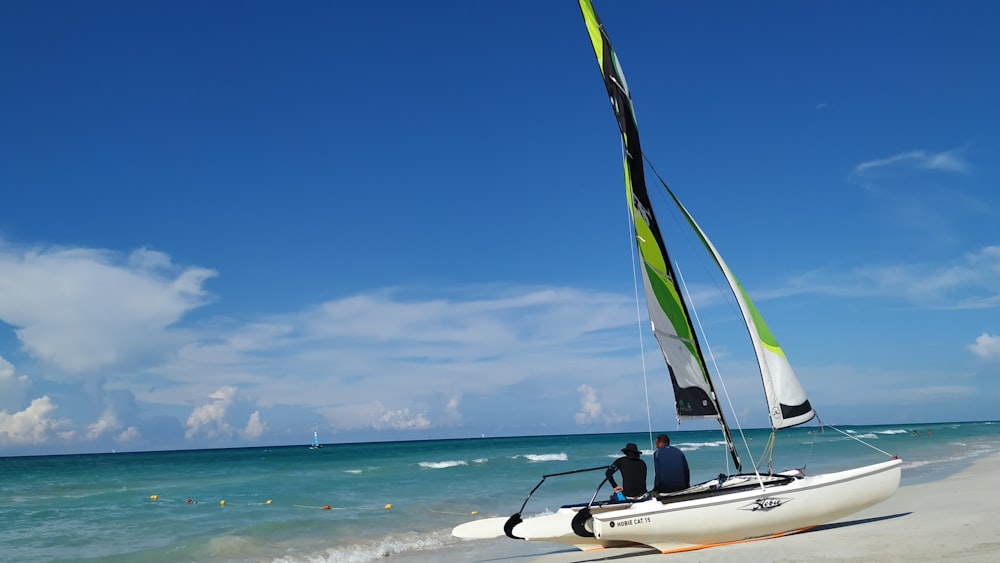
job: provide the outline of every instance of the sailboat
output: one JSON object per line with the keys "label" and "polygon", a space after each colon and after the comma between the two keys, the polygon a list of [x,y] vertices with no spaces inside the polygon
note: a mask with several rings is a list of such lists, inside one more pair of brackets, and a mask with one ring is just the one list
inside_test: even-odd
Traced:
{"label": "sailboat", "polygon": [[[842,518],[889,498],[898,489],[902,460],[883,451],[890,460],[829,474],[809,475],[798,469],[780,472],[760,471],[757,466],[745,473],[714,387],[682,287],[671,263],[647,190],[644,160],[629,89],[606,31],[589,0],[578,0],[620,131],[624,149],[625,179],[650,323],[666,364],[673,389],[678,419],[716,419],[737,471],[674,493],[622,500],[596,500],[603,481],[588,502],[566,505],[555,512],[526,518],[521,517],[530,497],[548,478],[602,467],[545,475],[513,516],[468,522],[455,527],[453,535],[465,538],[508,537],[516,539],[565,543],[583,549],[641,544],[669,553],[794,533]],[[701,227],[654,169],[656,178],[727,282],[743,318],[761,374],[772,431],[771,446],[778,431],[808,422],[817,416],[785,354],[744,289]]]}
{"label": "sailboat", "polygon": [[310,444],[310,449],[320,449],[323,447],[322,444],[320,444],[317,431],[314,428],[313,439],[311,446]]}

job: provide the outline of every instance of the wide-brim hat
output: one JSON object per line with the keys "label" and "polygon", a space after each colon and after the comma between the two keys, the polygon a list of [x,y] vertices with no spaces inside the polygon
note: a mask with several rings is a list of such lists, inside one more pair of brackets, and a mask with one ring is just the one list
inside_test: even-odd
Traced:
{"label": "wide-brim hat", "polygon": [[625,447],[620,451],[623,453],[628,453],[630,452],[639,453],[638,446],[634,443],[627,443]]}

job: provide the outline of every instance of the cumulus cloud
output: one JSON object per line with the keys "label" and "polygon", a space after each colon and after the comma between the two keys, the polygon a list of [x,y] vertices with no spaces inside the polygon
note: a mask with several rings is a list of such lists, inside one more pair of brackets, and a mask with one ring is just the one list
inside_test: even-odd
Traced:
{"label": "cumulus cloud", "polygon": [[581,403],[581,411],[575,414],[576,424],[581,425],[596,421],[600,418],[602,411],[602,406],[598,400],[596,391],[588,385],[581,385],[576,389],[580,393]]}
{"label": "cumulus cloud", "polygon": [[261,420],[260,413],[259,411],[254,411],[251,415],[245,427],[242,429],[241,434],[245,439],[252,440],[261,437],[268,428],[267,424]]}
{"label": "cumulus cloud", "polygon": [[216,275],[214,271],[196,267],[181,268],[173,265],[166,254],[148,249],[139,249],[126,256],[106,250],[83,248],[49,248],[18,251],[8,246],[0,246],[0,319],[16,328],[15,332],[25,351],[33,357],[71,373],[80,373],[130,361],[136,356],[157,348],[168,336],[166,330],[187,312],[206,303],[209,297],[203,286],[206,281]]}
{"label": "cumulus cloud", "polygon": [[441,418],[441,425],[459,425],[462,421],[462,414],[460,410],[460,397],[457,395],[451,397],[445,407],[444,413]]}
{"label": "cumulus cloud", "polygon": [[224,386],[209,395],[210,402],[196,407],[188,417],[185,438],[190,440],[200,436],[207,439],[226,438],[231,438],[238,435],[245,439],[257,439],[267,430],[268,426],[262,419],[259,411],[255,411],[250,415],[247,424],[237,431],[228,419],[233,406],[246,399],[242,397],[238,388],[234,386]]}
{"label": "cumulus cloud", "polygon": [[995,336],[985,332],[975,339],[975,343],[968,346],[968,349],[977,356],[985,360],[1000,360],[1000,336]]}
{"label": "cumulus cloud", "polygon": [[54,439],[69,440],[73,438],[74,434],[69,421],[65,419],[56,419],[55,414],[57,407],[47,395],[34,399],[26,409],[10,414],[6,411],[0,412],[0,445],[39,445],[49,443]]}
{"label": "cumulus cloud", "polygon": [[577,425],[583,425],[597,422],[601,422],[607,424],[616,424],[626,422],[632,418],[628,415],[620,415],[615,412],[608,412],[602,405],[598,399],[596,390],[589,385],[583,384],[576,389],[580,395],[581,410],[575,414],[574,418]]}
{"label": "cumulus cloud", "polygon": [[115,441],[121,443],[129,443],[138,441],[143,436],[136,426],[129,426],[123,430],[120,434],[115,437]]}
{"label": "cumulus cloud", "polygon": [[[317,409],[330,423],[333,428],[340,430],[372,429],[379,430],[424,430],[435,427],[456,426],[462,424],[462,414],[460,408],[461,397],[457,393],[449,398],[444,407],[436,410],[415,410],[408,407],[388,408],[380,401],[372,401],[322,407]],[[407,400],[400,397],[399,401]]]}
{"label": "cumulus cloud", "polygon": [[871,160],[857,165],[853,170],[853,174],[866,177],[887,172],[910,169],[932,170],[961,173],[965,174],[970,172],[972,167],[964,158],[964,147],[936,153],[923,150],[917,150],[900,153],[886,158]]}
{"label": "cumulus cloud", "polygon": [[87,438],[92,440],[97,438],[109,430],[115,430],[120,429],[121,425],[117,418],[116,414],[110,409],[106,409],[98,420],[94,423],[88,426],[86,436]]}
{"label": "cumulus cloud", "polygon": [[373,427],[377,429],[412,430],[423,430],[431,427],[431,423],[426,417],[425,413],[419,413],[412,416],[408,407],[398,410],[386,411],[373,423]]}
{"label": "cumulus cloud", "polygon": [[18,410],[23,406],[33,387],[31,380],[25,375],[17,376],[13,365],[4,358],[0,356],[0,445],[44,445],[56,440],[70,440],[75,434],[70,420],[56,418],[57,405],[46,395],[34,399],[22,410]]}

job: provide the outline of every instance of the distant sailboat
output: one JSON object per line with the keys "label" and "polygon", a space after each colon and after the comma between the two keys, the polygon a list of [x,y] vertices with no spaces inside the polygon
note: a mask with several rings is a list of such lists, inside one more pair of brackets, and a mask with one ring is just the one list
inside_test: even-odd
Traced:
{"label": "distant sailboat", "polygon": [[310,449],[320,449],[324,446],[323,445],[319,443],[318,434],[316,430],[314,429],[313,441],[311,445],[310,444]]}

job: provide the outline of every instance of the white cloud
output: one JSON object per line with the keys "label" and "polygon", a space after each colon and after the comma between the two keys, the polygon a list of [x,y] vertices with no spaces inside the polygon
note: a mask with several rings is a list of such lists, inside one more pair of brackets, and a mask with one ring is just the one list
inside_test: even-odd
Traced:
{"label": "white cloud", "polygon": [[251,415],[241,434],[244,438],[249,440],[256,439],[263,435],[268,428],[266,423],[261,420],[260,413],[259,411],[254,411]]}
{"label": "white cloud", "polygon": [[98,421],[88,426],[86,437],[91,440],[96,439],[106,432],[120,429],[121,425],[112,409],[108,408],[102,414]]}
{"label": "white cloud", "polygon": [[16,334],[26,352],[67,372],[78,373],[132,361],[135,357],[157,349],[171,339],[167,329],[189,311],[209,301],[203,285],[216,272],[198,267],[179,268],[173,265],[166,254],[141,248],[126,257],[110,251],[84,248],[71,249],[49,248],[19,252],[8,246],[0,246],[0,319],[16,328]]}
{"label": "white cloud", "polygon": [[916,150],[897,154],[887,158],[871,160],[860,164],[854,168],[853,173],[860,176],[869,176],[894,170],[917,169],[933,170],[963,173],[969,173],[972,167],[964,158],[964,147],[936,153],[921,150]]}
{"label": "white cloud", "polygon": [[373,425],[376,429],[413,430],[420,430],[430,428],[431,424],[423,412],[411,416],[409,408],[404,408],[397,410],[384,412]]}
{"label": "white cloud", "polygon": [[[128,427],[142,428],[140,406],[153,404],[169,409],[186,408],[187,418],[180,418],[187,440],[224,438],[266,432],[269,407],[292,405],[313,409],[334,422],[334,429],[417,429],[462,425],[461,398],[479,398],[529,381],[537,393],[578,384],[590,374],[623,372],[617,353],[634,347],[634,305],[627,295],[585,291],[565,287],[545,288],[492,285],[429,290],[444,298],[411,289],[394,288],[332,300],[295,312],[244,321],[219,317],[180,326],[181,316],[209,300],[202,286],[215,272],[198,268],[177,268],[164,253],[140,249],[129,256],[92,249],[47,249],[21,253],[0,244],[0,320],[16,327],[25,350],[40,360],[47,381],[100,380],[123,394],[105,402],[81,427],[88,439],[127,434]],[[227,388],[254,394],[263,430],[247,418],[254,409],[228,393]],[[21,409],[28,397],[23,392],[12,408]],[[9,375],[0,384],[12,386]],[[4,392],[3,403],[14,394]],[[349,396],[352,405],[340,405]]]}
{"label": "white cloud", "polygon": [[224,437],[233,435],[233,429],[225,420],[226,412],[238,393],[237,387],[227,386],[218,389],[208,397],[213,401],[196,407],[188,417],[185,438],[190,440],[200,434],[208,438]]}
{"label": "white cloud", "polygon": [[[258,406],[307,405],[324,415],[336,429],[406,426],[422,427],[418,412],[433,426],[461,424],[460,398],[477,397],[529,381],[556,389],[578,384],[588,373],[619,372],[620,359],[608,357],[622,350],[635,350],[635,306],[626,296],[561,288],[546,289],[494,286],[446,290],[453,298],[410,297],[405,290],[382,291],[329,301],[298,313],[255,320],[251,326],[214,324],[188,331],[194,340],[180,349],[169,362],[151,371],[172,383],[152,391],[135,389],[137,400],[179,405],[213,392],[221,384],[258,392]],[[411,410],[408,425],[384,414],[407,407]],[[441,402],[442,394],[455,401]]]}
{"label": "white cloud", "polygon": [[259,410],[255,410],[249,417],[245,425],[239,429],[235,428],[230,419],[239,416],[231,412],[241,403],[246,404],[250,401],[234,386],[222,386],[208,396],[211,401],[193,409],[187,420],[187,428],[185,432],[185,438],[191,440],[197,437],[201,437],[209,439],[242,437],[243,439],[252,440],[261,437],[268,429],[268,425],[263,421]]}
{"label": "white cloud", "polygon": [[1000,336],[994,336],[985,332],[976,339],[975,343],[968,346],[968,349],[977,356],[985,360],[1000,360]]}
{"label": "white cloud", "polygon": [[575,414],[574,418],[577,425],[583,425],[597,422],[601,422],[609,425],[622,423],[631,420],[630,415],[620,415],[615,412],[607,412],[598,399],[596,390],[589,385],[583,384],[576,389],[580,395],[581,406],[581,410]]}
{"label": "white cloud", "polygon": [[820,294],[850,297],[889,297],[908,301],[925,308],[948,309],[983,309],[1000,307],[1000,246],[989,246],[974,252],[967,253],[955,262],[942,264],[920,263],[862,267],[846,271],[815,270],[797,277],[780,289],[754,294],[761,299],[798,294]]}
{"label": "white cloud", "polygon": [[575,418],[577,425],[583,425],[598,420],[602,412],[602,407],[600,403],[597,399],[597,393],[591,386],[583,384],[576,389],[580,393],[581,399],[581,411],[575,414]]}
{"label": "white cloud", "polygon": [[459,407],[460,403],[460,397],[456,395],[450,398],[445,408],[439,424],[442,425],[459,425],[462,421],[462,414]]}
{"label": "white cloud", "polygon": [[18,410],[24,403],[34,385],[26,375],[16,376],[14,366],[0,355],[0,445],[45,445],[54,440],[68,440],[73,438],[75,434],[70,420],[56,418],[55,413],[58,408],[47,395],[36,398],[23,410]]}
{"label": "white cloud", "polygon": [[5,411],[0,412],[0,445],[40,445],[49,443],[54,437],[63,440],[72,438],[73,434],[68,420],[55,418],[54,414],[58,408],[47,395],[34,399],[25,410],[11,414]]}
{"label": "white cloud", "polygon": [[122,443],[126,443],[135,442],[142,438],[141,433],[135,426],[130,426],[124,430],[115,438],[116,442]]}

